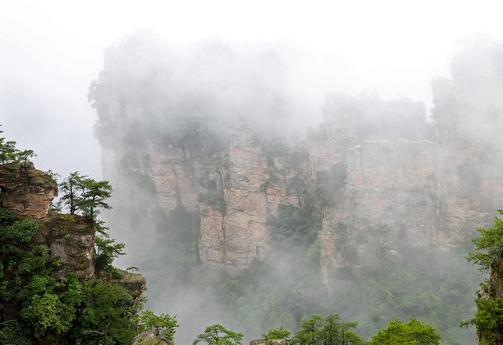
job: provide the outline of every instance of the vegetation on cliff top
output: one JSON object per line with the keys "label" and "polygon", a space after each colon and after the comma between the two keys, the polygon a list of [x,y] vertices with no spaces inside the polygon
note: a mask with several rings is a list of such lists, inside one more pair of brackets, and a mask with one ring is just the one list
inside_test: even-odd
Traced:
{"label": "vegetation on cliff top", "polygon": [[[0,206],[0,344],[30,345],[35,344],[83,345],[87,344],[120,345],[129,345],[138,333],[150,327],[154,328],[172,340],[177,321],[172,317],[165,315],[157,316],[148,312],[141,313],[143,300],[138,300],[116,279],[100,279],[99,272],[104,271],[113,275],[121,275],[112,265],[114,258],[122,254],[123,244],[117,243],[107,235],[105,224],[96,217],[101,209],[110,207],[106,202],[111,190],[107,181],[97,181],[73,172],[61,185],[63,193],[61,204],[69,208],[71,214],[55,218],[60,224],[81,224],[70,220],[79,218],[84,220],[88,227],[101,233],[96,241],[93,260],[97,274],[88,279],[78,278],[70,266],[61,266],[62,258],[51,254],[49,243],[34,240],[46,224],[29,217],[20,217],[11,210]],[[34,153],[16,150],[15,142],[0,138],[0,165],[18,163],[16,169],[27,169],[28,159]],[[72,231],[71,227],[62,231]],[[23,180],[26,185],[30,180]]]}
{"label": "vegetation on cliff top", "polygon": [[474,318],[464,324],[473,324],[476,326],[481,345],[490,345],[501,344],[503,340],[503,217],[503,210],[499,210],[499,216],[495,218],[493,225],[490,227],[477,229],[481,236],[473,240],[475,248],[468,256],[468,260],[478,265],[483,272],[490,272],[489,277],[482,283],[476,299],[477,310]]}

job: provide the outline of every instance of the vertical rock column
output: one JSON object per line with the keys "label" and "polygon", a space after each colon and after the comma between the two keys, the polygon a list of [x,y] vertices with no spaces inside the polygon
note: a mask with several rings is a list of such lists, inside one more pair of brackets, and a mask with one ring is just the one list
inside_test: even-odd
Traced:
{"label": "vertical rock column", "polygon": [[263,186],[266,179],[266,163],[257,141],[252,134],[251,128],[242,122],[232,127],[232,136],[229,151],[229,169],[225,181],[223,191],[224,207],[220,209],[206,205],[201,210],[201,240],[199,246],[202,261],[218,266],[224,266],[229,270],[239,270],[248,266],[253,260],[263,258],[268,244],[267,217],[267,201]]}

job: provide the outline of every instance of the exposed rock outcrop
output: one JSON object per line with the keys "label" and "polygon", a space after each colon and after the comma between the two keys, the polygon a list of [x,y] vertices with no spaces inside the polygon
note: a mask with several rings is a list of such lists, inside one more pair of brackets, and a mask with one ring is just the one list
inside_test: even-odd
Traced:
{"label": "exposed rock outcrop", "polygon": [[101,275],[101,279],[118,284],[124,288],[130,293],[134,300],[139,302],[143,300],[144,296],[144,293],[147,289],[146,279],[142,274],[138,273],[130,272],[123,270],[119,270],[119,274],[117,276],[108,274]]}
{"label": "exposed rock outcrop", "polygon": [[79,216],[62,214],[52,214],[43,221],[39,227],[39,231],[35,240],[39,243],[44,243],[50,248],[50,252],[53,257],[57,257],[61,260],[62,270],[69,269],[73,272],[80,278],[89,278],[94,277],[95,271],[93,259],[95,243],[95,231],[86,220]]}
{"label": "exposed rock outcrop", "polygon": [[263,339],[258,339],[260,340],[254,340],[250,342],[250,345],[285,345],[287,341],[283,340],[272,340],[268,341]]}
{"label": "exposed rock outcrop", "polygon": [[[496,91],[501,89],[498,63],[491,58],[492,47],[484,58],[490,72],[470,68],[471,62],[458,57],[453,59],[451,80],[438,80],[433,83],[434,106],[431,120],[427,118],[424,104],[406,99],[385,102],[369,91],[355,97],[328,93],[324,108],[325,118],[319,129],[309,134],[309,140],[296,140],[303,146],[301,151],[274,141],[270,131],[257,130],[264,127],[247,108],[232,108],[232,116],[221,114],[228,104],[219,91],[206,93],[197,82],[173,84],[169,68],[158,61],[142,60],[141,48],[133,60],[147,70],[161,71],[155,77],[129,70],[129,50],[118,47],[107,56],[106,72],[95,86],[93,97],[99,115],[98,136],[103,147],[104,171],[115,187],[118,208],[129,214],[140,205],[147,210],[141,220],[133,219],[144,232],[135,233],[132,246],[149,247],[159,233],[165,232],[175,210],[182,209],[197,219],[198,243],[198,260],[213,267],[223,267],[232,271],[244,269],[255,260],[264,258],[270,246],[269,219],[277,215],[280,204],[302,206],[302,198],[308,193],[314,200],[320,190],[329,194],[323,209],[319,239],[321,270],[325,273],[350,265],[364,265],[368,254],[378,247],[392,255],[400,255],[397,246],[404,242],[419,246],[432,244],[448,249],[470,237],[474,228],[486,224],[492,212],[503,203],[502,170],[494,162],[501,161],[503,144],[497,129],[503,129],[503,106]],[[137,91],[150,84],[148,92],[127,93],[122,80],[129,80]],[[267,109],[277,109],[267,98]],[[168,218],[160,220],[158,209]],[[235,121],[236,110],[243,119]],[[191,66],[199,71],[207,66]],[[136,41],[125,42],[135,47]],[[494,129],[486,125],[495,122]]]}
{"label": "exposed rock outcrop", "polygon": [[0,184],[2,191],[0,196],[2,207],[14,211],[19,217],[30,217],[39,220],[39,232],[35,238],[36,243],[45,244],[49,247],[51,256],[61,261],[62,274],[67,269],[71,270],[80,278],[90,278],[94,276],[94,265],[93,261],[95,230],[80,216],[49,213],[50,206],[58,191],[57,184],[52,177],[42,171],[35,169],[32,163],[28,162],[26,165],[18,163],[0,165]]}
{"label": "exposed rock outcrop", "polygon": [[148,332],[144,332],[137,336],[134,340],[133,345],[171,345],[168,341],[163,339],[164,338],[157,334],[153,331],[146,331]]}
{"label": "exposed rock outcrop", "polygon": [[[223,194],[224,209],[220,216],[211,213],[218,212],[214,208],[210,211],[202,210],[201,240],[199,246],[202,260],[214,264],[218,264],[238,270],[248,266],[253,260],[262,258],[266,250],[268,242],[267,223],[267,204],[266,195],[262,187],[265,182],[266,174],[266,162],[261,152],[257,139],[254,138],[250,128],[242,123],[233,128],[228,158],[229,162],[229,169],[227,173],[227,180]],[[210,216],[211,226],[205,218],[206,215]]]}
{"label": "exposed rock outcrop", "polygon": [[30,161],[25,164],[19,163],[0,164],[0,202],[2,206],[15,212],[20,216],[26,216],[41,219],[47,217],[50,205],[53,199],[58,193],[57,184],[49,175],[42,171],[35,169]]}
{"label": "exposed rock outcrop", "polygon": [[[49,249],[51,257],[56,258],[60,261],[60,269],[57,273],[63,275],[72,271],[78,278],[87,279],[95,277],[95,265],[93,260],[95,248],[95,239],[96,231],[84,217],[78,215],[62,214],[49,211],[51,203],[58,192],[57,184],[51,176],[42,171],[35,169],[32,163],[28,162],[25,166],[18,163],[4,164],[0,165],[0,182],[1,192],[0,196],[1,206],[14,212],[21,217],[28,217],[36,219],[39,225],[38,232],[34,238],[35,243],[47,245]],[[122,271],[119,278],[110,276],[103,278],[113,281],[127,289],[135,299],[140,300],[146,288],[145,278],[140,274]]]}

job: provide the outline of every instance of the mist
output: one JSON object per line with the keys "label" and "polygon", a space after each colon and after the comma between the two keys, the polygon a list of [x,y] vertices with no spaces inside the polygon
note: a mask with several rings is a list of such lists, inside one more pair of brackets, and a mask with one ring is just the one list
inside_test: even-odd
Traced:
{"label": "mist", "polygon": [[296,331],[302,318],[314,314],[339,313],[344,319],[358,321],[358,331],[366,340],[390,319],[416,317],[438,327],[446,344],[468,344],[475,340],[474,330],[458,328],[459,322],[470,318],[475,309],[473,296],[482,275],[464,260],[476,227],[488,225],[503,201],[501,154],[503,122],[503,44],[498,4],[452,1],[411,4],[395,1],[315,2],[311,4],[284,2],[175,2],[149,1],[142,5],[131,1],[89,2],[81,3],[24,1],[2,5],[0,19],[0,125],[23,148],[34,148],[36,167],[65,175],[74,170],[112,182],[112,209],[104,214],[113,237],[126,244],[126,255],[117,260],[120,267],[137,266],[147,279],[147,307],[177,316],[181,324],[176,342],[186,345],[209,324],[221,323],[246,334],[245,340],[260,338],[269,328],[283,326]]}
{"label": "mist", "polygon": [[[188,43],[210,38],[250,42],[265,42],[279,49],[285,43],[296,51],[294,69],[298,82],[288,84],[312,100],[311,108],[315,113],[323,102],[323,93],[332,89],[354,94],[366,88],[378,90],[383,98],[399,98],[405,96],[431,104],[430,81],[434,76],[448,76],[450,55],[458,39],[467,35],[482,33],[497,34],[501,32],[496,4],[467,2],[426,2],[406,5],[398,1],[386,1],[377,5],[367,1],[333,3],[320,1],[312,5],[279,1],[273,3],[216,1],[211,4],[197,1],[176,2],[152,1],[142,6],[133,1],[81,2],[50,1],[43,4],[35,1],[18,1],[2,4],[0,31],[1,56],[0,61],[0,119],[22,146],[39,148],[37,161],[42,167],[64,173],[76,168],[100,176],[99,147],[92,130],[96,116],[86,99],[89,83],[102,70],[104,49],[136,30],[146,28],[162,35],[177,43]],[[72,154],[70,146],[79,158],[73,163],[63,164]],[[70,141],[79,144],[65,145]]]}

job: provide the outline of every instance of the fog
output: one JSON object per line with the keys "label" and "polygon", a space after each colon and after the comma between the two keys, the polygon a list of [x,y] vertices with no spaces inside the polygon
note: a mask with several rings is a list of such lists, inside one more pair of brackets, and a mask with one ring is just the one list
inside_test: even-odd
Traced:
{"label": "fog", "polygon": [[4,1],[0,6],[0,120],[22,146],[37,148],[39,165],[64,174],[76,168],[96,176],[100,175],[99,148],[91,131],[97,117],[86,101],[88,84],[102,68],[104,49],[139,28],[149,28],[175,42],[191,42],[213,37],[228,40],[290,45],[299,50],[295,68],[303,88],[319,105],[326,90],[348,91],[353,94],[365,88],[377,89],[384,98],[408,97],[431,104],[429,82],[433,76],[447,75],[449,56],[457,39],[468,34],[481,33],[499,34],[501,30],[498,14],[500,7],[498,2],[455,1],[406,3],[399,1],[348,1],[344,2],[318,1],[311,3],[283,1],[236,2],[232,1],[150,1],[140,4],[135,1],[14,1]]}
{"label": "fog", "polygon": [[[220,322],[247,333],[245,339],[258,338],[272,326],[286,326],[295,331],[301,318],[314,313],[337,313],[360,322],[358,330],[366,338],[390,318],[420,317],[440,328],[447,344],[467,344],[474,331],[458,330],[456,317],[470,317],[478,275],[464,260],[474,226],[483,225],[503,199],[497,190],[500,151],[503,105],[499,96],[503,90],[501,4],[485,1],[424,1],[410,4],[402,1],[291,2],[187,1],[85,1],[20,1],[0,4],[0,124],[8,137],[17,140],[20,147],[35,149],[37,166],[65,175],[74,170],[111,181],[114,188],[113,209],[105,214],[114,237],[126,244],[127,256],[118,260],[121,266],[137,265],[148,280],[147,307],[177,315],[182,324],[177,339],[180,344],[189,343],[206,324]],[[265,246],[247,252],[254,257],[242,265],[242,248],[235,249],[236,257],[231,259],[224,243],[221,259],[211,223],[221,216],[225,243],[225,218],[241,232],[239,221],[250,214],[243,224],[265,223]],[[276,211],[259,212],[254,208],[269,185],[287,194]],[[242,190],[257,196],[240,204],[234,199]],[[460,140],[452,143],[452,121]],[[376,188],[370,192],[359,185],[363,181]],[[242,245],[237,234],[232,246]],[[349,157],[341,170],[341,156]],[[207,235],[211,244],[200,244]]]}

